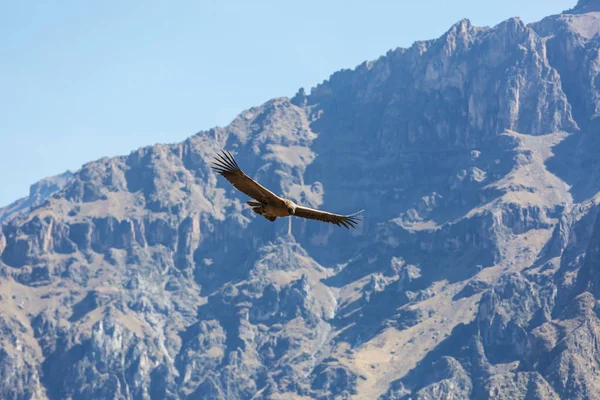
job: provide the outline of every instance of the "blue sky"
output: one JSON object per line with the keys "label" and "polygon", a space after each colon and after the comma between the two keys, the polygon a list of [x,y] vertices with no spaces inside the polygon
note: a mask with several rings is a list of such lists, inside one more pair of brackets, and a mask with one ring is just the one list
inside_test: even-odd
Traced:
{"label": "blue sky", "polygon": [[26,195],[30,184],[44,177],[79,168],[83,163],[105,156],[125,154],[141,146],[180,141],[201,130],[228,124],[240,111],[279,96],[292,96],[299,87],[311,88],[337,70],[352,67],[383,54],[389,49],[409,46],[413,41],[438,37],[457,21],[466,17],[476,25],[492,26],[510,17],[518,16],[529,23],[574,6],[576,0],[509,0],[492,2],[479,0],[371,1],[336,0],[326,1],[179,1],[47,0],[43,1],[4,1],[0,6],[0,182],[0,206]]}

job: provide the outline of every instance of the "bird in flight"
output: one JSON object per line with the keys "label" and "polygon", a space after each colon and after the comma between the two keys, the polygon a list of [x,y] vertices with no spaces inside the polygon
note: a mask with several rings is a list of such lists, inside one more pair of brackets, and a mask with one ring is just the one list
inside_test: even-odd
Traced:
{"label": "bird in flight", "polygon": [[273,193],[245,174],[240,168],[230,152],[223,150],[221,153],[216,155],[213,161],[212,168],[224,177],[236,188],[256,201],[249,201],[246,203],[252,207],[253,211],[272,222],[278,218],[292,216],[316,220],[330,223],[348,228],[355,228],[360,219],[359,215],[362,211],[349,215],[340,215],[314,209],[295,204],[293,201],[278,196]]}

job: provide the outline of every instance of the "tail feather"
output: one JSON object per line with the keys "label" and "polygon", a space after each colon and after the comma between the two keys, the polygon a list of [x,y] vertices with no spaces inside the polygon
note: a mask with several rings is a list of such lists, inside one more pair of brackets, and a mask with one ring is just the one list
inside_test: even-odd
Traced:
{"label": "tail feather", "polygon": [[259,215],[263,216],[264,217],[270,221],[273,222],[278,218],[273,216],[264,215],[264,208],[262,205],[259,207],[253,207],[252,210]]}
{"label": "tail feather", "polygon": [[260,215],[262,215],[264,211],[262,208],[258,207],[255,207],[251,209],[256,213]]}

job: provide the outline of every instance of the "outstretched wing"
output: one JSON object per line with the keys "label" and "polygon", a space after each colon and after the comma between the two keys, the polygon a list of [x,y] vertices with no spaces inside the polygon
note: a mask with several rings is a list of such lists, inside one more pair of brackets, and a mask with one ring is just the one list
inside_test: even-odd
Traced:
{"label": "outstretched wing", "polygon": [[355,228],[357,223],[361,220],[360,215],[362,211],[349,215],[340,215],[326,212],[301,206],[297,206],[294,214],[295,216],[309,219],[318,220],[324,222],[332,223],[338,226],[343,226],[347,228]]}
{"label": "outstretched wing", "polygon": [[234,187],[250,197],[264,204],[275,204],[282,201],[282,199],[246,175],[239,167],[232,155],[228,151],[223,151],[214,158],[212,168],[227,179]]}

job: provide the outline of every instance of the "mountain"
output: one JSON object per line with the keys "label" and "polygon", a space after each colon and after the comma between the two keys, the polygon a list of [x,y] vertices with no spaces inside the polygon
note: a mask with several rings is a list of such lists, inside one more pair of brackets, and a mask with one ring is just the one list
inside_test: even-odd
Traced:
{"label": "mountain", "polygon": [[73,175],[72,171],[67,171],[62,174],[46,178],[30,186],[30,192],[28,196],[17,200],[5,207],[0,208],[0,224],[12,218],[21,213],[25,213],[34,208],[40,205],[45,201],[53,194],[64,187]]}
{"label": "mountain", "polygon": [[[600,218],[600,137],[600,0],[581,1],[575,8],[528,26],[515,17],[489,29],[461,20],[439,39],[421,42],[336,74],[306,93],[302,88],[293,98],[279,98],[242,112],[229,126],[201,132],[181,143],[142,148],[125,156],[89,162],[41,204],[3,224],[0,236],[0,392],[5,399],[285,399],[300,398],[463,399],[600,399],[597,374],[600,369]],[[272,223],[254,215],[244,204],[246,198],[213,173],[208,162],[222,147],[232,151],[241,167],[264,185],[304,204],[345,214],[365,208],[365,219],[356,231],[298,219]]]}

